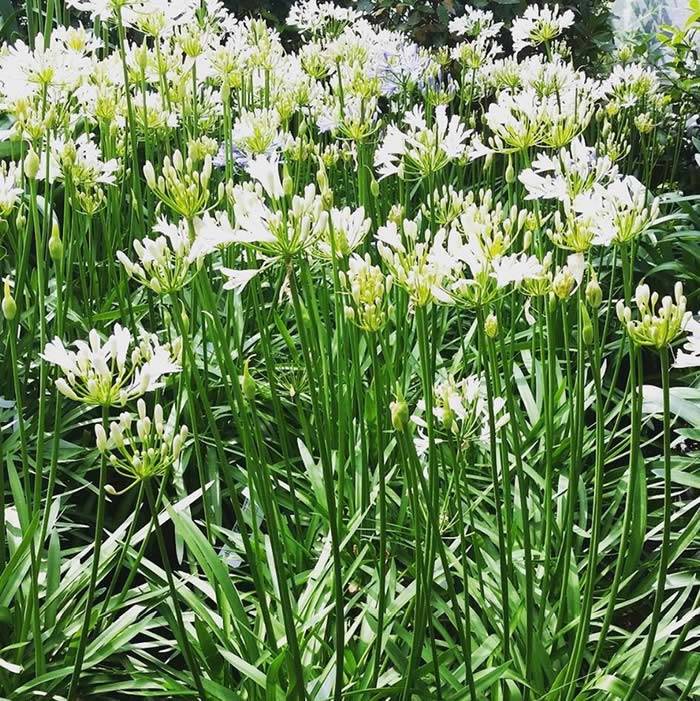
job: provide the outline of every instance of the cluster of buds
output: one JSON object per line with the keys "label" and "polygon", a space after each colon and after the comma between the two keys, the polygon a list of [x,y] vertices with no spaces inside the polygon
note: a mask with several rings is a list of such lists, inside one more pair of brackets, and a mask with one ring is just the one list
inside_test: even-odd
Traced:
{"label": "cluster of buds", "polygon": [[188,428],[184,424],[177,432],[171,424],[164,421],[163,410],[161,404],[156,404],[152,418],[146,414],[146,404],[140,398],[137,403],[138,416],[136,418],[129,412],[122,412],[117,421],[111,423],[109,429],[109,438],[101,424],[95,425],[96,444],[99,451],[107,455],[109,463],[122,475],[137,482],[164,475],[177,463],[188,434]]}
{"label": "cluster of buds", "polygon": [[375,332],[380,330],[384,325],[391,311],[387,301],[392,285],[392,276],[385,276],[380,267],[372,265],[368,254],[363,258],[356,254],[349,259],[347,273],[341,273],[341,279],[344,285],[348,289],[350,302],[345,308],[346,317],[365,332]]}
{"label": "cluster of buds", "polygon": [[182,219],[178,225],[171,224],[162,218],[154,227],[154,231],[162,234],[155,239],[134,240],[133,245],[139,262],[131,261],[123,251],[117,251],[117,257],[129,276],[158,294],[167,295],[182,289],[192,278],[201,264],[201,257],[195,260],[192,255],[192,250],[188,224]]}
{"label": "cluster of buds", "polygon": [[47,362],[59,367],[64,376],[55,379],[56,388],[66,397],[84,404],[106,406],[123,406],[128,401],[139,397],[162,386],[163,376],[181,371],[179,360],[181,352],[180,338],[170,344],[161,345],[155,335],[142,332],[140,339],[136,342],[129,330],[115,324],[112,334],[103,342],[95,329],[90,332],[88,342],[80,340],[75,342],[76,351],[68,350],[58,336],[46,345],[41,357]]}
{"label": "cluster of buds", "polygon": [[618,301],[616,309],[619,320],[625,327],[633,342],[640,346],[648,346],[660,350],[672,344],[684,331],[692,315],[686,308],[686,298],[683,294],[682,283],[677,282],[674,289],[674,300],[669,296],[664,296],[658,309],[659,297],[657,292],[650,293],[649,285],[643,284],[638,286],[635,295],[635,304],[638,310],[640,319],[633,319],[632,309],[624,304],[623,300]]}
{"label": "cluster of buds", "polygon": [[[191,157],[183,158],[180,151],[176,150],[173,154],[172,161],[167,155],[164,159],[161,175],[156,178],[153,164],[148,160],[144,167],[144,174],[149,188],[157,195],[160,200],[170,207],[173,211],[190,220],[207,209],[210,197],[209,184],[212,171],[212,159],[208,154],[205,158],[201,170],[197,168],[197,164]],[[219,193],[219,199],[223,198],[223,193]]]}

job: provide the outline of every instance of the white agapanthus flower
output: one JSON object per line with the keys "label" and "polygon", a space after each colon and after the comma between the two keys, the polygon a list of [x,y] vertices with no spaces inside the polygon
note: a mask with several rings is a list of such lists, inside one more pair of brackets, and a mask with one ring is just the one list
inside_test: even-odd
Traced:
{"label": "white agapanthus flower", "polygon": [[688,335],[682,350],[677,352],[674,366],[682,368],[700,367],[700,322],[690,317],[685,326],[685,330]]}
{"label": "white agapanthus flower", "polygon": [[88,342],[79,340],[74,343],[76,350],[69,350],[58,336],[46,345],[42,354],[44,361],[59,367],[63,375],[56,380],[56,388],[67,397],[85,404],[105,406],[123,406],[127,401],[137,398],[162,386],[164,376],[180,371],[180,342],[178,338],[171,344],[161,345],[155,335],[142,332],[138,339],[134,339],[130,331],[116,323],[111,334],[104,342],[95,329],[90,332]]}
{"label": "white agapanthus flower", "polygon": [[318,2],[318,0],[298,0],[290,9],[287,18],[288,25],[297,27],[300,31],[315,33],[320,32],[330,24],[334,25],[336,32],[338,27],[355,22],[362,16],[361,12],[352,8],[339,7],[332,2]]}
{"label": "white agapanthus flower", "polygon": [[354,210],[349,207],[339,209],[334,207],[330,209],[326,227],[317,241],[314,250],[319,257],[326,259],[331,259],[335,253],[336,258],[345,258],[357,249],[365,239],[371,227],[371,220],[365,216],[365,211],[362,206]]}
{"label": "white agapanthus flower", "polygon": [[15,162],[3,162],[0,166],[0,217],[6,217],[12,212],[23,192],[23,188],[19,186],[21,173]]}
{"label": "white agapanthus flower", "polygon": [[422,106],[418,105],[404,116],[405,131],[392,124],[389,125],[383,140],[375,154],[375,165],[381,178],[396,174],[401,178],[409,180],[421,179],[437,172],[450,163],[464,156],[467,151],[467,143],[472,131],[467,129],[456,114],[448,118],[446,107],[442,105],[436,106],[433,123],[430,127],[427,123]]}
{"label": "white agapanthus flower", "polygon": [[353,253],[348,262],[348,269],[341,277],[349,293],[349,302],[346,306],[345,311],[346,317],[361,329],[367,332],[375,332],[380,330],[386,322],[390,311],[388,303],[388,297],[393,281],[390,275],[386,276],[379,266],[373,265],[368,254],[363,257]]}
{"label": "white agapanthus flower", "polygon": [[176,430],[173,420],[165,420],[162,405],[156,403],[151,418],[146,411],[146,405],[142,398],[137,401],[137,416],[127,412],[120,413],[118,420],[110,423],[108,436],[103,426],[99,424],[95,425],[96,443],[98,450],[106,455],[109,463],[116,471],[135,482],[165,475],[174,467],[178,460],[188,435],[188,428],[184,425]]}
{"label": "white agapanthus flower", "polygon": [[536,47],[542,44],[551,42],[574,23],[574,14],[570,9],[560,13],[559,4],[553,6],[547,5],[540,7],[536,5],[529,5],[522,16],[514,20],[511,26],[511,33],[513,41],[513,47],[516,55],[528,47]]}
{"label": "white agapanthus flower", "polygon": [[443,283],[456,262],[447,252],[444,245],[444,232],[431,236],[429,230],[420,235],[420,220],[402,220],[400,227],[394,219],[378,229],[376,236],[377,248],[395,283],[407,291],[413,307],[423,307],[431,302],[452,303],[451,297],[443,290]]}
{"label": "white agapanthus flower", "polygon": [[573,140],[568,148],[562,148],[557,154],[541,153],[532,162],[531,167],[521,171],[518,177],[527,190],[526,200],[555,199],[564,202],[571,202],[582,193],[592,190],[598,185],[604,185],[616,179],[618,174],[618,169],[607,156],[598,156],[594,148],[588,147],[580,136]]}
{"label": "white agapanthus flower", "polygon": [[117,251],[117,257],[129,276],[158,294],[169,295],[181,289],[192,279],[198,268],[204,253],[201,249],[197,256],[192,256],[192,246],[189,229],[186,221],[182,220],[177,224],[172,224],[162,217],[153,228],[154,233],[160,234],[156,239],[133,240],[133,246],[138,260],[133,261],[122,251]]}
{"label": "white agapanthus flower", "polygon": [[459,37],[467,36],[472,37],[492,38],[497,36],[504,24],[500,22],[495,22],[493,12],[470,7],[466,7],[463,15],[453,18],[448,25],[449,31],[453,34]]}

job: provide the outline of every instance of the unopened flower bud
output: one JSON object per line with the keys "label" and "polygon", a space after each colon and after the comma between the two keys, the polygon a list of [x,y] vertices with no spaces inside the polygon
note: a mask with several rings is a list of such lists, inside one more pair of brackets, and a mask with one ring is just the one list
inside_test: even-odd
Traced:
{"label": "unopened flower bud", "polygon": [[593,326],[589,315],[587,309],[585,305],[581,304],[582,322],[582,335],[584,343],[589,346],[593,344]]}
{"label": "unopened flower bud", "polygon": [[498,320],[495,314],[491,313],[485,320],[484,325],[484,330],[487,336],[492,339],[497,337],[499,329]]}
{"label": "unopened flower bud", "polygon": [[40,158],[33,148],[30,149],[24,161],[24,171],[27,178],[33,180],[37,177],[40,167]]}
{"label": "unopened flower bud", "polygon": [[11,292],[11,281],[7,276],[4,280],[4,294],[2,302],[2,311],[5,318],[9,321],[13,320],[15,318],[17,311],[17,306]]}
{"label": "unopened flower bud", "polygon": [[511,184],[515,182],[516,175],[512,160],[512,159],[509,155],[508,164],[505,173],[505,179],[508,184]]}
{"label": "unopened flower bud", "polygon": [[256,383],[249,371],[249,365],[247,359],[244,363],[243,374],[241,380],[241,385],[244,395],[249,402],[251,402],[255,399],[256,391]]}
{"label": "unopened flower bud", "polygon": [[399,396],[396,401],[391,402],[390,409],[392,425],[394,429],[400,432],[404,431],[408,423],[409,417],[409,412],[407,402]]}
{"label": "unopened flower bud", "polygon": [[603,295],[600,285],[594,276],[587,284],[585,291],[586,300],[593,310],[598,309],[602,303]]}
{"label": "unopened flower bud", "polygon": [[292,178],[287,174],[283,179],[282,185],[284,194],[286,197],[290,197],[294,191],[294,183]]}
{"label": "unopened flower bud", "polygon": [[60,233],[58,223],[54,222],[48,246],[50,255],[53,261],[59,261],[63,256],[63,245],[60,237]]}
{"label": "unopened flower bud", "polygon": [[375,198],[379,196],[380,188],[378,181],[374,178],[372,178],[370,185],[370,189],[371,193]]}
{"label": "unopened flower bud", "polygon": [[95,425],[96,447],[100,452],[104,452],[107,450],[108,444],[107,436],[104,427],[100,424]]}

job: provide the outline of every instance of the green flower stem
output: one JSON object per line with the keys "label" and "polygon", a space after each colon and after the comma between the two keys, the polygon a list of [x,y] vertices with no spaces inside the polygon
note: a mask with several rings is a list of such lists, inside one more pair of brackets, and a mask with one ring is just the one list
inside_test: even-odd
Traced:
{"label": "green flower stem", "polygon": [[[91,625],[92,612],[100,561],[101,547],[103,538],[105,507],[105,491],[107,472],[107,455],[103,453],[100,458],[99,478],[97,504],[97,510],[92,562],[84,618],[79,638],[78,647],[73,663],[73,668],[67,697],[67,701],[76,701],[79,689],[79,682]],[[107,433],[109,426],[109,407],[105,405],[102,409],[102,426]]]}
{"label": "green flower stem", "polygon": [[296,273],[291,264],[287,267],[293,306],[299,333],[311,400],[315,429],[320,455],[328,513],[333,564],[335,625],[335,670],[334,701],[341,701],[344,681],[344,658],[345,636],[344,611],[344,591],[336,499],[332,465],[324,433],[324,424],[321,415],[325,407],[321,407],[316,386],[316,375],[311,357],[312,349],[307,332],[307,323],[302,308],[297,285]]}
{"label": "green flower stem", "polygon": [[153,491],[150,481],[146,481],[145,490],[148,503],[155,521],[155,532],[163,567],[165,571],[175,616],[180,635],[183,656],[192,675],[199,694],[199,698],[204,701],[208,698],[204,688],[198,663],[194,656],[181,612],[173,575],[161,528],[158,519]]}
{"label": "green flower stem", "polygon": [[664,485],[663,523],[662,541],[658,568],[656,589],[647,638],[643,655],[638,667],[636,676],[625,697],[625,701],[632,699],[644,680],[655,643],[655,638],[661,615],[661,609],[664,597],[667,573],[670,555],[672,498],[671,485],[671,446],[670,383],[669,350],[665,347],[659,350],[662,383],[663,405],[663,439]]}

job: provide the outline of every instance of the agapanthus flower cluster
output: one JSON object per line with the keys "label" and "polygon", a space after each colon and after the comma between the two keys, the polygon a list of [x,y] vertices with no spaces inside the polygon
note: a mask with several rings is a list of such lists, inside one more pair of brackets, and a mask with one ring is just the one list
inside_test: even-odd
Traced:
{"label": "agapanthus flower cluster", "polygon": [[391,123],[375,155],[375,164],[381,179],[394,174],[405,180],[415,180],[433,175],[450,163],[465,156],[471,131],[464,126],[457,115],[448,118],[446,107],[440,104],[435,110],[433,125],[428,125],[422,106],[417,106],[404,117],[405,131]]}
{"label": "agapanthus flower cluster", "polygon": [[377,332],[384,326],[391,311],[388,299],[392,284],[392,277],[385,275],[380,267],[372,264],[369,255],[361,256],[353,253],[348,262],[348,269],[342,276],[343,283],[349,293],[349,301],[345,308],[345,316],[365,332]]}
{"label": "agapanthus flower cluster", "polygon": [[110,423],[108,436],[102,424],[95,425],[96,443],[99,450],[106,455],[109,463],[117,472],[135,482],[162,476],[171,471],[178,461],[188,435],[188,428],[183,424],[177,431],[171,421],[165,419],[163,408],[160,404],[156,404],[151,417],[147,413],[144,399],[139,399],[137,403],[137,415],[127,412],[122,412],[117,420]]}
{"label": "agapanthus flower cluster", "polygon": [[58,367],[63,375],[55,380],[56,388],[64,395],[72,400],[91,405],[110,406],[120,406],[162,386],[165,376],[180,371],[180,339],[162,345],[154,334],[143,333],[135,339],[129,330],[115,323],[112,334],[104,341],[94,328],[90,333],[87,342],[79,340],[73,344],[76,350],[69,350],[58,336],[46,345],[42,354],[45,361]]}
{"label": "agapanthus flower cluster", "polygon": [[639,318],[634,318],[632,309],[624,304],[623,300],[618,301],[616,310],[619,319],[626,329],[633,342],[640,346],[648,346],[660,350],[668,347],[683,334],[692,316],[691,312],[686,310],[687,301],[683,293],[683,286],[679,281],[674,288],[674,297],[664,295],[659,306],[659,293],[650,291],[649,285],[643,284],[637,287],[634,298]]}

